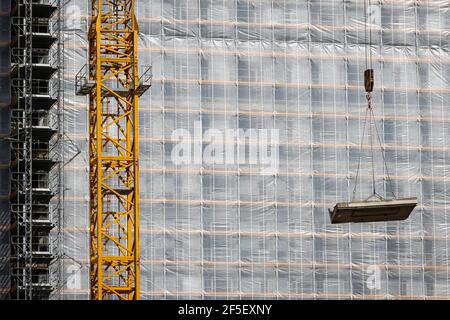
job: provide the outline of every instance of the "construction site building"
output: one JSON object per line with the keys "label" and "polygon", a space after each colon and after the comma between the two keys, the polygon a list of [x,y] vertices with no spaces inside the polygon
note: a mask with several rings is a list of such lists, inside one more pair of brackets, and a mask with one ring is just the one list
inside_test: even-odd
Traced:
{"label": "construction site building", "polygon": [[[152,66],[152,86],[139,100],[140,299],[450,299],[449,253],[450,135],[450,98],[450,5],[448,1],[414,0],[136,0],[136,17],[139,24],[138,50],[140,66]],[[88,29],[92,4],[86,0],[68,0],[54,10],[50,1],[20,0],[17,5],[0,4],[0,78],[2,82],[0,100],[0,295],[12,298],[86,299],[90,297],[89,140],[88,97],[76,95],[75,76],[89,61]],[[391,183],[382,164],[375,169],[377,188],[386,196],[393,192],[400,198],[418,197],[418,205],[406,221],[331,225],[328,211],[336,202],[350,201],[357,172],[366,103],[363,75],[369,54],[372,58],[375,80],[372,103],[383,146],[375,155],[375,163],[387,162]],[[243,161],[225,157],[228,146],[237,151],[242,141],[226,135],[227,130],[268,134],[268,150],[276,153],[276,163],[259,158],[249,162],[251,146],[259,148],[259,140],[246,139]],[[356,200],[363,200],[371,193],[370,145],[363,144],[361,174]],[[190,137],[191,155],[180,159],[176,153],[182,136]],[[221,141],[220,157],[207,157],[212,135]],[[59,52],[57,64],[48,63],[50,47]],[[56,35],[50,31],[50,21],[59,21]],[[52,78],[57,84],[56,97],[50,94]],[[58,116],[54,126],[48,116],[51,110]],[[33,6],[31,17],[19,8]],[[55,158],[47,154],[55,141]],[[278,139],[271,139],[270,132],[278,133]],[[45,11],[33,7],[46,4]],[[367,41],[371,29],[371,46]]]}

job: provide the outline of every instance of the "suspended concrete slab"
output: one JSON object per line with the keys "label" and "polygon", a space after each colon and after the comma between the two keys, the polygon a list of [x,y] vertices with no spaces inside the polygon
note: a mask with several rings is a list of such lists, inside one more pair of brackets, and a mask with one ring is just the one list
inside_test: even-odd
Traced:
{"label": "suspended concrete slab", "polygon": [[333,209],[334,210],[329,209],[331,222],[332,224],[347,223],[371,222],[394,221],[407,219],[417,204],[417,198],[408,198],[389,200],[368,201],[356,202],[347,202],[337,203]]}

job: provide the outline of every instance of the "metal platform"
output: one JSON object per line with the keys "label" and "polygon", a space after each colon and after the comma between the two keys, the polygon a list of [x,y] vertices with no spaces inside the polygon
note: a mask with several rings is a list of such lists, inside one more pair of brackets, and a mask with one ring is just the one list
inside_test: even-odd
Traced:
{"label": "metal platform", "polygon": [[53,135],[57,133],[57,130],[50,126],[44,126],[46,125],[41,126],[37,126],[33,125],[32,127],[33,137],[34,138],[38,140],[44,141],[48,141]]}
{"label": "metal platform", "polygon": [[[76,75],[75,78],[75,91],[76,95],[80,96],[89,95],[96,86],[96,82],[89,79],[89,73],[88,66],[84,65]],[[135,92],[138,97],[142,96],[152,85],[152,67],[145,66],[143,74],[140,76],[138,85],[135,89]],[[119,88],[115,88],[113,92],[102,87],[102,95],[105,97],[110,97],[119,96],[123,98],[128,96],[133,93],[133,89]]]}
{"label": "metal platform", "polygon": [[95,82],[86,78],[82,78],[81,80],[76,82],[76,87],[75,91],[77,96],[80,96],[89,95],[96,85]]}
{"label": "metal platform", "polygon": [[[51,0],[32,0],[31,2],[33,10],[33,16],[38,17],[46,18],[50,18],[57,10],[57,1]],[[24,16],[25,12],[25,8],[24,5],[17,5],[17,1],[13,1],[11,9],[13,15],[20,14],[20,16]]]}
{"label": "metal platform", "polygon": [[55,195],[55,193],[49,188],[32,188],[32,190],[36,199],[38,199],[41,201],[45,202],[49,202]]}
{"label": "metal platform", "polygon": [[151,84],[140,82],[138,87],[137,88],[136,93],[140,98],[151,86]]}
{"label": "metal platform", "polygon": [[37,159],[35,157],[32,161],[33,169],[36,170],[41,170],[50,171],[58,162],[52,159]]}
{"label": "metal platform", "polygon": [[407,219],[417,204],[417,198],[404,198],[402,199],[354,202],[347,202],[337,203],[333,209],[329,209],[331,223],[334,224],[344,223],[375,222],[390,221],[403,220]]}
{"label": "metal platform", "polygon": [[[50,171],[58,162],[52,159],[41,159],[33,158],[32,161],[33,169],[37,170],[41,170]],[[17,159],[13,159],[10,163],[10,168],[15,169],[19,164],[19,171],[21,167],[22,169],[23,167],[23,161],[17,161]]]}
{"label": "metal platform", "polygon": [[[52,97],[50,94],[32,94],[31,98],[32,102],[32,109],[35,110],[47,110],[51,108],[57,101],[57,99]],[[23,105],[25,99],[23,98],[17,98],[17,96],[16,95],[12,95],[12,102],[11,104],[14,108],[19,102],[21,106],[22,105]]]}
{"label": "metal platform", "polygon": [[[57,72],[58,68],[51,66],[53,65],[42,63],[34,63],[32,64],[33,72],[33,78],[36,79],[49,79]],[[25,74],[25,67],[27,67],[23,64],[19,64],[15,63],[17,64],[12,65],[11,70],[12,77],[23,78]]]}

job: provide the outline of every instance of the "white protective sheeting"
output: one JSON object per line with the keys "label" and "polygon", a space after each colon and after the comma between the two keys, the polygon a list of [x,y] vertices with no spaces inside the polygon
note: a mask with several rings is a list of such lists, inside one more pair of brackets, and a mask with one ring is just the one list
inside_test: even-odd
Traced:
{"label": "white protective sheeting", "polygon": [[[330,225],[327,208],[351,198],[358,162],[366,102],[362,76],[366,66],[364,1],[350,0],[136,0],[140,28],[139,64],[153,66],[153,86],[140,100],[141,284],[143,299],[278,298],[282,299],[363,298],[450,298],[448,205],[450,162],[450,111],[448,107],[450,80],[450,5],[448,1],[374,1],[369,7],[373,44],[371,49],[375,74],[374,102],[376,119],[393,185],[387,182],[380,152],[376,152],[377,189],[385,196],[393,190],[398,197],[418,197],[418,205],[407,221],[383,223]],[[82,152],[65,167],[65,175],[64,268],[69,280],[60,297],[67,299],[86,299],[89,295],[88,143],[87,100],[74,93],[74,76],[87,60],[87,26],[90,15],[88,0],[71,0],[65,8],[65,132],[74,144],[67,144],[67,158],[79,148]],[[211,129],[279,129],[278,170],[263,175],[256,164],[174,163],[172,133],[177,129],[186,129],[191,135],[199,122],[202,132]],[[356,197],[363,200],[371,193],[370,148],[367,140],[363,145],[361,181]],[[237,144],[235,139],[225,140],[225,144]]]}

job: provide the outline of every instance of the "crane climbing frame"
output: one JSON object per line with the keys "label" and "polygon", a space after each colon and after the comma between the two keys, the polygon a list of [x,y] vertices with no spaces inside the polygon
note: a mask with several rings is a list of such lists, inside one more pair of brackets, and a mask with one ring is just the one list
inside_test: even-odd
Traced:
{"label": "crane climbing frame", "polygon": [[147,87],[141,84],[138,74],[137,49],[138,26],[134,10],[134,0],[92,0],[92,13],[89,34],[89,68],[85,69],[86,74],[80,73],[77,80],[77,94],[89,94],[90,178],[90,293],[91,299],[100,300],[107,299],[138,300],[140,289],[139,244],[139,183],[138,160],[138,97]]}

